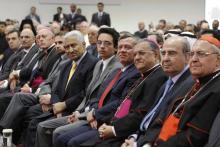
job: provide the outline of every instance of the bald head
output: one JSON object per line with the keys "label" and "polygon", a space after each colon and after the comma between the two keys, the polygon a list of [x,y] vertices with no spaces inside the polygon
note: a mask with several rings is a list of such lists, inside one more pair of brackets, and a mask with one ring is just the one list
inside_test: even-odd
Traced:
{"label": "bald head", "polygon": [[32,30],[30,29],[23,29],[20,35],[20,36],[22,47],[27,49],[30,48],[35,41],[35,36]]}

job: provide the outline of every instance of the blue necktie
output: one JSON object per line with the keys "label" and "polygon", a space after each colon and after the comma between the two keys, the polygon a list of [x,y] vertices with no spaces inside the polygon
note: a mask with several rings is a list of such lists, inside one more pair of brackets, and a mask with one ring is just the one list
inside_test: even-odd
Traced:
{"label": "blue necktie", "polygon": [[160,105],[166,95],[170,90],[172,87],[174,83],[173,83],[172,79],[168,78],[170,79],[166,82],[166,84],[163,94],[160,98],[158,102],[150,112],[145,115],[145,116],[142,122],[141,121],[140,130],[142,131],[147,130],[148,127],[151,122],[151,121],[154,116],[156,111]]}

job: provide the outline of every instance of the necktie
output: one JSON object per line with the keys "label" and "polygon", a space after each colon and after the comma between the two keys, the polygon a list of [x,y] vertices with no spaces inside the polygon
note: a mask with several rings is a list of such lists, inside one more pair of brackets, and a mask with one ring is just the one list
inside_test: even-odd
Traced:
{"label": "necktie", "polygon": [[151,122],[151,121],[153,118],[155,114],[161,103],[166,95],[170,90],[173,84],[173,82],[170,78],[166,83],[166,84],[163,94],[160,98],[158,102],[154,107],[144,118],[140,126],[140,130],[147,130],[148,127]]}
{"label": "necktie", "polygon": [[73,75],[76,69],[76,63],[73,61],[71,69],[69,73],[68,80],[66,86],[67,89],[67,85],[69,84],[69,82]]}
{"label": "necktie", "polygon": [[117,82],[122,72],[120,69],[111,81],[107,87],[102,94],[99,100],[98,107],[99,108],[101,108],[103,105],[104,100],[112,88],[113,86],[116,82],[116,80]]}

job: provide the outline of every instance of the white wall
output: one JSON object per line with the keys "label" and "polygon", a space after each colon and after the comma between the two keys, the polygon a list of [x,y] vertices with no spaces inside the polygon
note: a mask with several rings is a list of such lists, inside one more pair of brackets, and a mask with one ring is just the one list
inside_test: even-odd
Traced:
{"label": "white wall", "polygon": [[[137,29],[137,21],[142,20],[149,24],[150,22],[157,23],[159,19],[163,18],[168,20],[173,23],[177,23],[180,19],[184,18],[190,23],[196,23],[197,20],[204,19],[205,15],[205,0],[121,0],[121,5],[106,5],[105,10],[111,14],[112,24],[116,29],[120,31],[127,30],[133,32]],[[53,4],[40,4],[38,0],[0,0],[0,20],[3,20],[7,18],[17,19],[20,21],[26,15],[29,13],[29,8],[33,5],[37,7],[37,12],[41,17],[42,22],[45,23],[52,20],[52,16],[56,13],[56,7],[59,5]],[[91,19],[91,14],[97,10],[96,5],[79,5],[82,9],[83,13],[90,22]],[[69,5],[62,5],[65,13],[69,13]]]}

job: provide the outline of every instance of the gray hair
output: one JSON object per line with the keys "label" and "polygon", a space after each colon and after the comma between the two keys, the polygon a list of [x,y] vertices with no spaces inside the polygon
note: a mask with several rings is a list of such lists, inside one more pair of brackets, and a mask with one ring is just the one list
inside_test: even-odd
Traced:
{"label": "gray hair", "polygon": [[84,36],[83,35],[80,31],[74,30],[65,34],[64,39],[68,38],[69,37],[73,37],[78,41],[82,43],[85,42]]}
{"label": "gray hair", "polygon": [[187,39],[183,37],[178,36],[172,37],[171,37],[166,40],[174,40],[180,43],[182,48],[183,53],[187,53],[190,52],[190,45]]}

